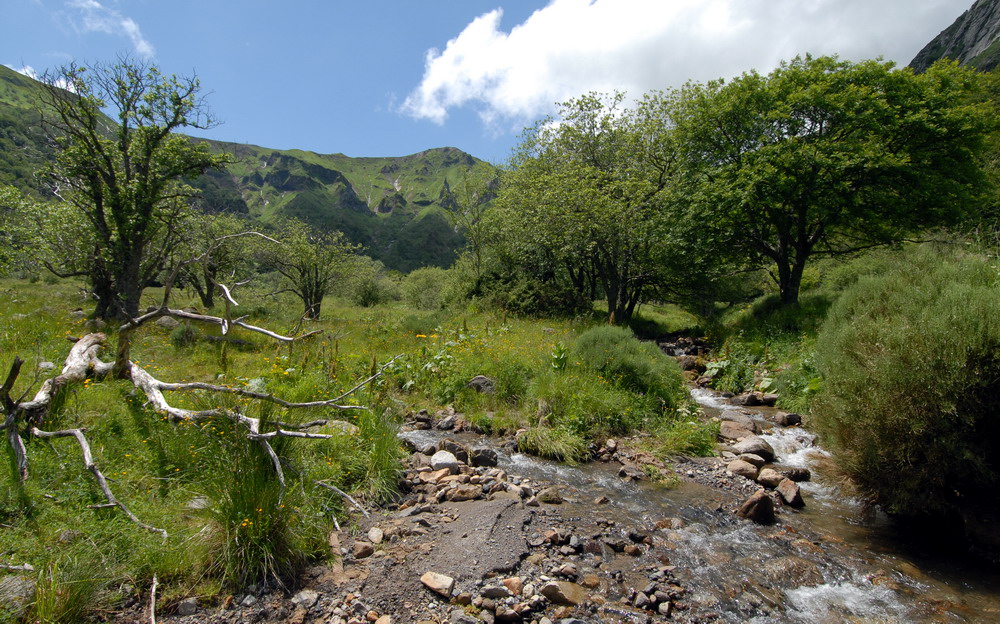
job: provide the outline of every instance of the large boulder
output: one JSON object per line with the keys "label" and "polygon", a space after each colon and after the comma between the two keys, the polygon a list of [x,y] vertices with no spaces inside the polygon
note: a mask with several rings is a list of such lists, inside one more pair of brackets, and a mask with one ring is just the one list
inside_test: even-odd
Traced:
{"label": "large boulder", "polygon": [[440,442],[439,449],[447,451],[453,454],[459,462],[468,464],[469,460],[469,448],[457,441],[447,438]]}
{"label": "large boulder", "polygon": [[543,585],[538,591],[554,604],[567,605],[579,605],[588,599],[588,591],[582,586],[572,582],[564,581],[552,581]]}
{"label": "large boulder", "polygon": [[775,521],[775,516],[774,503],[764,489],[757,491],[742,504],[737,511],[738,516],[752,521],[758,524],[773,524]]}
{"label": "large boulder", "polygon": [[452,474],[459,472],[461,464],[453,453],[446,450],[442,450],[435,453],[431,458],[431,466],[434,471],[437,471],[446,469]]}
{"label": "large boulder", "polygon": [[782,481],[786,479],[782,474],[772,468],[764,468],[759,473],[757,477],[757,482],[765,487],[773,489],[777,487]]}
{"label": "large boulder", "polygon": [[773,448],[769,443],[758,436],[751,436],[741,440],[732,447],[734,453],[738,455],[745,454],[753,454],[758,456],[769,462],[774,461],[776,457]]}
{"label": "large boulder", "polygon": [[737,458],[727,465],[727,469],[734,474],[744,477],[751,480],[756,480],[758,473],[758,468],[750,463]]}
{"label": "large boulder", "polygon": [[776,489],[785,503],[792,507],[800,508],[805,506],[799,487],[795,482],[785,477],[777,486]]}
{"label": "large boulder", "polygon": [[495,394],[495,381],[487,376],[481,375],[477,375],[467,383],[467,387],[473,388],[475,390],[480,393],[487,394]]}
{"label": "large boulder", "polygon": [[470,453],[470,465],[478,467],[495,467],[498,463],[498,455],[496,451],[487,447],[473,448]]}
{"label": "large boulder", "polygon": [[720,424],[719,436],[724,439],[738,441],[754,435],[754,431],[739,423],[731,421],[723,421]]}

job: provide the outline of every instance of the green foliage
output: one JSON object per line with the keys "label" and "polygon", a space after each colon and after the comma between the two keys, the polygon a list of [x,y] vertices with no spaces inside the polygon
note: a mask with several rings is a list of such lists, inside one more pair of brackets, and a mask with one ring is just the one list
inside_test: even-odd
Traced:
{"label": "green foliage", "polygon": [[729,250],[751,266],[774,266],[782,303],[796,302],[807,263],[815,255],[840,254],[898,240],[911,233],[956,222],[977,207],[983,178],[977,157],[995,116],[971,98],[981,85],[973,72],[948,62],[937,63],[924,74],[894,69],[893,63],[878,61],[850,62],[831,57],[803,57],[785,63],[765,77],[753,71],[733,80],[688,85],[674,95],[676,134],[692,184],[689,192],[706,238],[715,240],[720,254]]}
{"label": "green foliage", "polygon": [[[137,317],[140,295],[160,270],[182,234],[179,229],[187,210],[182,198],[195,192],[182,181],[228,162],[228,155],[212,153],[204,142],[197,143],[174,132],[186,127],[207,128],[214,124],[198,94],[201,88],[198,79],[163,75],[156,66],[123,58],[114,63],[79,66],[73,62],[44,77],[41,104],[44,126],[59,148],[54,166],[63,194],[86,218],[82,220],[96,243],[85,269],[98,299],[98,317]],[[105,116],[105,109],[117,118],[114,123]]]}
{"label": "green foliage", "polygon": [[406,276],[402,285],[403,299],[411,306],[420,310],[435,310],[440,309],[443,303],[442,294],[446,287],[449,276],[448,272],[438,267],[425,267],[413,271]]}
{"label": "green foliage", "polygon": [[541,457],[553,459],[570,464],[578,463],[589,458],[590,454],[588,443],[583,437],[567,429],[556,427],[531,427],[517,436],[517,446],[520,451]]}
{"label": "green foliage", "polygon": [[995,445],[1000,436],[996,415],[1000,361],[995,354],[1000,343],[1000,285],[997,265],[983,257],[955,251],[944,253],[921,247],[898,258],[887,271],[858,278],[833,307],[817,339],[815,365],[823,377],[820,394],[813,403],[815,422],[834,452],[839,466],[857,483],[863,495],[893,513],[910,516],[964,512],[976,504],[996,507],[981,494],[996,489],[999,475]]}
{"label": "green foliage", "polygon": [[593,328],[581,334],[574,345],[573,354],[585,365],[597,371],[605,378],[622,388],[656,397],[663,401],[665,406],[671,408],[679,406],[686,396],[680,369],[674,360],[664,355],[654,343],[640,342],[628,328],[606,326]]}
{"label": "green foliage", "polygon": [[662,415],[662,409],[658,399],[638,394],[617,386],[605,379],[595,376],[593,372],[577,369],[570,371],[544,373],[535,378],[531,386],[530,396],[538,402],[539,422],[567,430],[584,437],[600,439],[615,435],[625,434]]}
{"label": "green foliage", "polygon": [[713,456],[719,428],[718,423],[701,419],[696,409],[691,406],[681,407],[670,417],[655,424],[651,431],[652,437],[648,447],[657,456],[666,460],[682,456]]}
{"label": "green foliage", "polygon": [[260,256],[264,266],[273,270],[282,276],[286,288],[302,301],[304,318],[317,320],[321,317],[323,299],[332,288],[336,280],[345,278],[354,262],[352,254],[356,251],[356,246],[350,244],[340,232],[320,232],[312,229],[302,222],[286,221],[281,225],[282,239],[280,244],[260,247]]}

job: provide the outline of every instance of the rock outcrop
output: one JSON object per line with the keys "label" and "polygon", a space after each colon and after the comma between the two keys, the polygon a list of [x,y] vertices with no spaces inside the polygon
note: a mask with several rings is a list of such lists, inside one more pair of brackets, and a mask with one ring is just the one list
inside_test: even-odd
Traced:
{"label": "rock outcrop", "polygon": [[910,63],[910,67],[919,72],[924,71],[937,60],[944,58],[954,59],[984,71],[990,71],[1000,63],[1000,0],[978,0],[953,23],[925,46]]}

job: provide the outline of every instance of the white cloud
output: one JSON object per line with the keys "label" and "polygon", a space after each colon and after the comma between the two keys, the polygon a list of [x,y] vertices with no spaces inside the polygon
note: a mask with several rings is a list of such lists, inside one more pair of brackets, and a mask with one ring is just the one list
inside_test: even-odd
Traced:
{"label": "white cloud", "polygon": [[400,110],[413,117],[443,123],[454,107],[473,106],[487,125],[516,125],[552,111],[553,104],[591,91],[624,90],[635,97],[652,89],[679,86],[689,79],[700,81],[738,75],[753,68],[766,73],[781,61],[802,54],[836,54],[852,60],[881,56],[905,65],[919,49],[967,8],[966,0],[698,0],[554,0],[508,32],[501,30],[502,7],[480,15],[441,50],[428,50],[423,79],[404,101]]}
{"label": "white cloud", "polygon": [[[44,75],[40,75],[31,65],[24,65],[19,68],[13,65],[7,64],[3,64],[7,67],[21,74],[34,80],[41,81],[44,79]],[[58,78],[53,83],[54,85],[66,90],[74,92],[76,91],[69,82],[62,78]]]}
{"label": "white cloud", "polygon": [[153,46],[143,35],[138,24],[131,18],[123,15],[118,11],[105,6],[96,0],[69,0],[66,5],[75,12],[71,18],[74,27],[81,32],[97,32],[114,35],[123,35],[129,38],[137,54],[145,58],[151,58],[156,54]]}
{"label": "white cloud", "polygon": [[32,66],[28,65],[24,65],[20,68],[18,68],[13,65],[5,64],[5,66],[23,75],[33,79],[38,80],[39,77],[36,70]]}

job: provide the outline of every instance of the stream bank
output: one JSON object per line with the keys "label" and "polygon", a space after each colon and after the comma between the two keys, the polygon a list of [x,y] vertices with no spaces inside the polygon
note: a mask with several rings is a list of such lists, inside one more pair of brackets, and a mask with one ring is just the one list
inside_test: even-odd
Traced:
{"label": "stream bank", "polygon": [[[678,484],[671,488],[641,478],[641,465],[649,459],[628,439],[600,451],[606,461],[569,466],[520,454],[508,442],[454,429],[455,415],[447,413],[412,421],[400,435],[413,450],[404,477],[406,493],[395,509],[374,510],[352,530],[331,534],[331,548],[344,556],[338,564],[308,570],[294,593],[234,596],[218,604],[178,603],[159,620],[186,624],[254,622],[377,624],[509,622],[575,624],[681,622],[771,623],[788,622],[991,622],[1000,618],[1000,577],[987,570],[966,568],[964,558],[927,560],[906,549],[884,517],[867,513],[858,502],[844,497],[823,470],[825,452],[801,426],[774,426],[776,413],[765,407],[738,407],[717,393],[698,389],[692,394],[710,417],[736,410],[751,419],[777,457],[776,467],[807,469],[812,479],[798,482],[805,504],[801,509],[778,503],[775,523],[762,525],[737,517],[736,510],[760,485],[729,470],[730,458],[695,458],[673,464]],[[138,604],[124,621],[150,621]]]}

